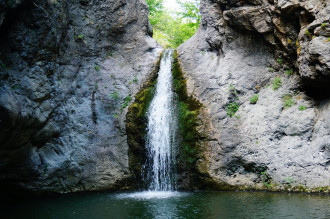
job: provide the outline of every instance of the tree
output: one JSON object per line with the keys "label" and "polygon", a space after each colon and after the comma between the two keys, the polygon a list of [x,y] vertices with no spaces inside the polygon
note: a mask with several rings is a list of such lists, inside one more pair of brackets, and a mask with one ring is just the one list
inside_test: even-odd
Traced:
{"label": "tree", "polygon": [[163,0],[146,0],[147,5],[148,3],[149,8],[149,12],[150,16],[153,16],[163,10]]}
{"label": "tree", "polygon": [[191,19],[191,21],[196,21],[194,22],[200,24],[201,16],[199,10],[200,0],[189,0],[187,1],[177,0],[178,4],[180,5],[183,10],[183,12],[179,12],[179,15],[180,13],[181,17]]}
{"label": "tree", "polygon": [[176,48],[190,38],[195,33],[199,26],[200,21],[199,4],[199,0],[189,0],[184,2],[180,0],[180,5],[182,9],[180,12],[176,12],[165,10],[163,7],[163,0],[145,0],[149,5],[149,18],[150,22],[154,29],[154,39],[165,48]]}

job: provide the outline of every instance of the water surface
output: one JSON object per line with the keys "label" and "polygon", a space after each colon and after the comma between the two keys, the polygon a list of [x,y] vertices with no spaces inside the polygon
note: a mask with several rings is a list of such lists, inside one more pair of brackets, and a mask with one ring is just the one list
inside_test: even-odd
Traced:
{"label": "water surface", "polygon": [[77,194],[58,197],[38,199],[38,200],[1,204],[3,218],[116,218],[213,218],[302,218],[322,218],[326,219],[330,218],[330,195],[317,195],[255,192],[193,192],[189,193],[181,192],[169,192],[163,191],[154,193],[146,191],[137,193],[105,193]]}

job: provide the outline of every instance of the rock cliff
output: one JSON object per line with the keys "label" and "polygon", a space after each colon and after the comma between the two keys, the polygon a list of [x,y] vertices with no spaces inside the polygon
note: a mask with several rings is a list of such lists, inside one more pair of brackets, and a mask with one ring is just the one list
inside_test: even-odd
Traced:
{"label": "rock cliff", "polygon": [[187,80],[188,92],[204,105],[201,116],[208,127],[201,130],[209,136],[204,140],[205,156],[198,165],[207,167],[207,173],[218,185],[227,186],[231,188],[308,191],[329,191],[330,181],[330,52],[330,2],[325,0],[237,0],[233,1],[223,0],[202,0],[200,8],[202,19],[200,27],[194,36],[178,48],[178,57]]}
{"label": "rock cliff", "polygon": [[[151,92],[160,54],[162,50],[151,37],[152,29],[148,21],[148,8],[144,0],[34,0],[6,1],[0,0],[0,193],[53,192],[59,193],[108,189],[132,189],[132,175],[141,159],[129,154],[140,154],[142,149],[128,146],[127,140],[134,146],[135,140],[144,141],[140,126],[131,126],[129,121],[141,122],[134,115],[145,110]],[[194,117],[193,137],[197,138],[198,156],[192,167],[183,168],[179,181],[181,189],[261,189],[329,192],[330,180],[330,33],[330,3],[326,0],[201,0],[202,23],[196,34],[178,49],[178,59],[185,74],[183,80],[180,69],[180,82],[189,90],[184,92],[184,98],[198,104],[197,108],[189,109]],[[126,121],[127,108],[130,104],[131,110]],[[127,137],[126,128],[134,134]]]}
{"label": "rock cliff", "polygon": [[162,50],[151,37],[152,29],[148,20],[148,7],[144,0],[46,0],[16,0],[14,1],[0,1],[0,170],[0,193],[25,191],[66,192],[87,190],[116,189],[129,188],[128,180],[131,175],[129,169],[127,140],[125,126],[127,108],[140,88],[148,79],[153,71]]}

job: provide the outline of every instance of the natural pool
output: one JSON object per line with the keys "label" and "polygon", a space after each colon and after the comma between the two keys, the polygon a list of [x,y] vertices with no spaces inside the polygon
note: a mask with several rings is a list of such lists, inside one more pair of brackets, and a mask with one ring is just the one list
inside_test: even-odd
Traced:
{"label": "natural pool", "polygon": [[283,193],[251,192],[166,192],[151,193],[145,192],[143,193],[100,193],[78,194],[34,200],[1,204],[2,218],[112,218],[201,218],[288,218],[330,218],[330,195],[324,195],[293,194]]}

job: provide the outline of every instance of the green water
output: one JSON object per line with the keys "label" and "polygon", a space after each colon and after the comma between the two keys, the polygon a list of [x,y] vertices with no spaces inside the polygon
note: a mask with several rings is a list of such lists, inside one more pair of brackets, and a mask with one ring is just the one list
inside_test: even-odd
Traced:
{"label": "green water", "polygon": [[110,218],[197,218],[293,218],[330,218],[330,195],[283,194],[256,192],[205,192],[183,193],[168,193],[164,194],[139,194],[127,193],[123,194],[115,193],[87,194],[78,194],[74,195],[40,199],[38,200],[1,204],[1,218]]}

